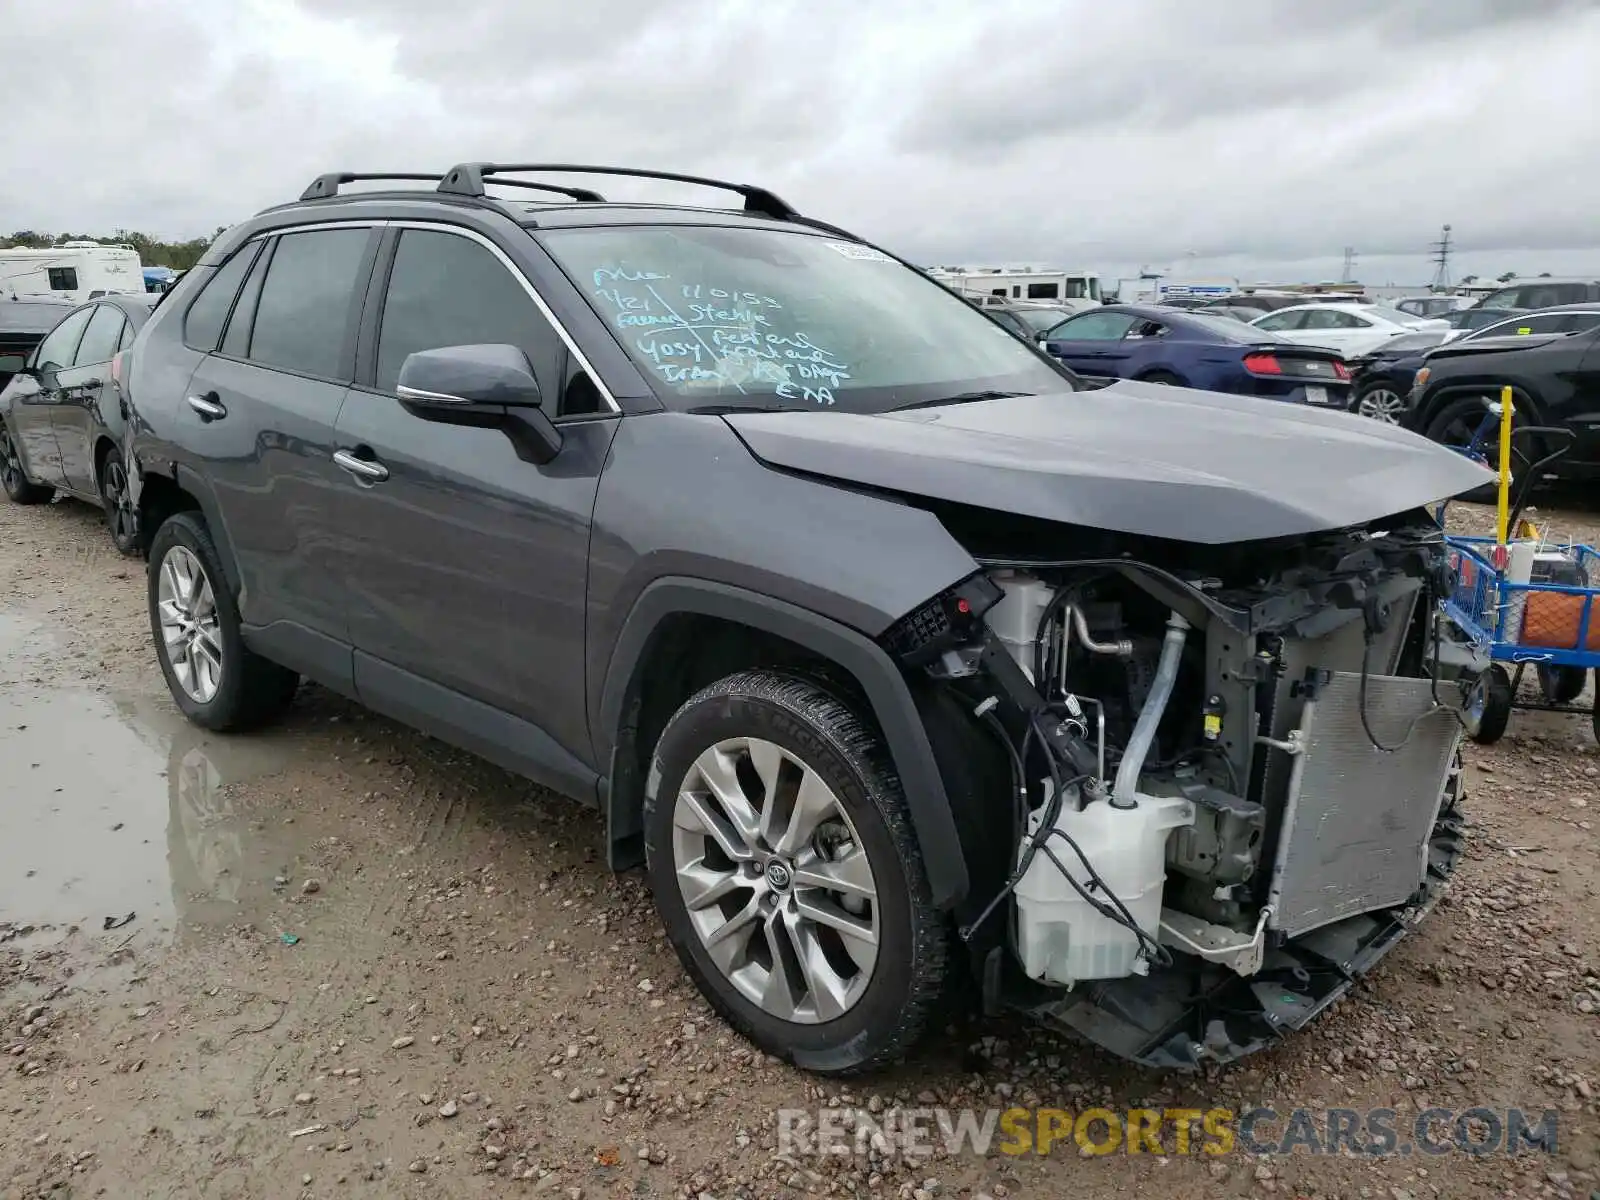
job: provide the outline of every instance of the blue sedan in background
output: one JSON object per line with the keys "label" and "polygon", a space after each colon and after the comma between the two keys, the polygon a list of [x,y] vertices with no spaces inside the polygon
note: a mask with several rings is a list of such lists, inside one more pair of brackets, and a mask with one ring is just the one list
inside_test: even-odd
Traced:
{"label": "blue sedan in background", "polygon": [[1291,342],[1229,318],[1152,305],[1107,305],[1073,316],[1038,336],[1045,349],[1082,376],[1145,381],[1343,409],[1350,407],[1351,372],[1335,350]]}

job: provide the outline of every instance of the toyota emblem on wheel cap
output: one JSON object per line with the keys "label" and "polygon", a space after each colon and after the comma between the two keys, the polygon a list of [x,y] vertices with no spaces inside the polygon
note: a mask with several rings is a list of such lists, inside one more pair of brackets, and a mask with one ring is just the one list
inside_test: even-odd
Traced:
{"label": "toyota emblem on wheel cap", "polygon": [[785,890],[791,885],[791,872],[784,863],[774,860],[767,865],[766,876],[768,884],[775,890]]}

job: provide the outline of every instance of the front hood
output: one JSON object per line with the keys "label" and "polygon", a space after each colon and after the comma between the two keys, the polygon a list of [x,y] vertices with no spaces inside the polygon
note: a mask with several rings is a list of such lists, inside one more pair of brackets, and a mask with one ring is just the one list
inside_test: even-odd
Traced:
{"label": "front hood", "polygon": [[1488,338],[1474,338],[1466,340],[1446,342],[1429,353],[1430,358],[1444,358],[1530,349],[1544,346],[1571,336],[1567,333],[1554,332],[1545,334],[1511,334]]}
{"label": "front hood", "polygon": [[978,402],[876,415],[808,411],[727,414],[724,418],[759,459],[775,467],[891,491],[1123,533],[1209,544],[1300,535],[1367,522],[1470,490],[1492,479],[1488,470],[1411,432],[1364,418],[1280,402],[1134,382],[1118,382],[1103,389]]}

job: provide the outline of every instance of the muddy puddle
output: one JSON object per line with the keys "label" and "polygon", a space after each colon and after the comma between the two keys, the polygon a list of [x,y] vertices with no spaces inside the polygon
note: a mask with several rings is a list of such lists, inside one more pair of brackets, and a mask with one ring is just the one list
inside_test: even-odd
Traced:
{"label": "muddy puddle", "polygon": [[167,698],[40,686],[16,680],[20,641],[34,638],[14,621],[0,624],[0,667],[7,668],[0,689],[0,936],[47,944],[77,932],[97,937],[172,936],[211,925],[250,921],[282,893],[301,841],[312,833],[244,808],[229,786],[280,771],[294,751],[280,741],[214,735],[186,722]]}

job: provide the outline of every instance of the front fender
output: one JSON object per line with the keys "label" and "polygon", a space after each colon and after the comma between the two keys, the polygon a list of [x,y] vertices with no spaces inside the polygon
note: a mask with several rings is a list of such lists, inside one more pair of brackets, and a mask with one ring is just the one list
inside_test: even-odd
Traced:
{"label": "front fender", "polygon": [[[791,641],[830,661],[850,674],[868,700],[901,780],[936,904],[950,908],[966,897],[969,881],[959,831],[928,735],[907,683],[891,657],[871,639],[840,623],[785,602],[729,585],[682,577],[670,577],[654,581],[640,595],[624,623],[606,671],[595,734],[598,762],[610,764],[609,779],[618,779],[617,737],[630,691],[655,631],[672,615],[690,613],[742,624]],[[639,833],[640,813],[631,799],[612,787],[601,798],[613,846]]]}

